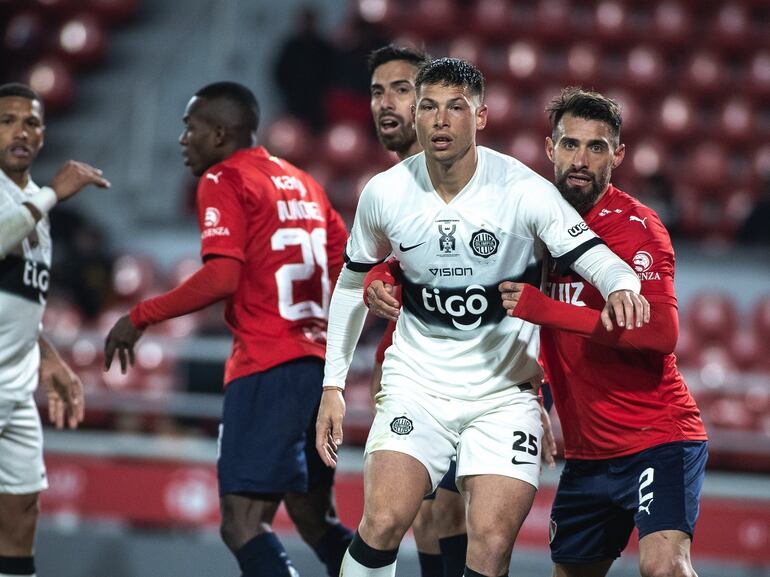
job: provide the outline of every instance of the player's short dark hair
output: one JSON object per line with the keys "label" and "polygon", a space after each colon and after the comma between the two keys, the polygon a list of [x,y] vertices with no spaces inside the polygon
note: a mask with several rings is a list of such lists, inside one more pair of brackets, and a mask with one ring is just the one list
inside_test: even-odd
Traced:
{"label": "player's short dark hair", "polygon": [[485,85],[485,79],[480,70],[468,62],[460,59],[444,57],[428,62],[419,69],[415,82],[417,93],[423,85],[441,85],[467,88],[471,94],[477,96],[483,101]]}
{"label": "player's short dark hair", "polygon": [[563,89],[559,95],[553,99],[546,109],[552,126],[552,137],[556,140],[559,122],[566,113],[578,118],[601,121],[608,125],[614,138],[614,145],[618,145],[622,120],[621,108],[615,101],[597,92],[584,90],[579,87],[568,87]]}
{"label": "player's short dark hair", "polygon": [[7,83],[0,86],[0,98],[5,97],[18,97],[25,98],[32,101],[37,101],[40,105],[42,112],[43,108],[43,101],[39,94],[26,85],[19,83]]}
{"label": "player's short dark hair", "polygon": [[205,86],[196,92],[194,96],[210,100],[224,100],[233,106],[230,115],[234,117],[230,120],[239,128],[253,132],[257,131],[260,118],[260,110],[258,102],[252,91],[244,85],[229,81],[220,81]]}
{"label": "player's short dark hair", "polygon": [[388,62],[397,60],[409,62],[417,67],[419,67],[430,61],[430,57],[424,50],[409,46],[398,46],[393,44],[389,44],[372,51],[368,57],[368,68],[370,75],[373,74],[375,69]]}

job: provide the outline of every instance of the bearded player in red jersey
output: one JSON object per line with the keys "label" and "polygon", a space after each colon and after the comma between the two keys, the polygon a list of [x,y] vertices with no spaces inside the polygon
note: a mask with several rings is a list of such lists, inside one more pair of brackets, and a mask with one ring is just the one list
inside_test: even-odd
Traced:
{"label": "bearded player in red jersey", "polygon": [[563,429],[566,462],[553,505],[551,519],[551,548],[555,577],[603,577],[624,548],[635,525],[639,531],[640,571],[643,577],[696,577],[689,555],[707,457],[707,438],[699,410],[676,366],[674,351],[678,335],[677,301],[674,290],[675,257],[670,238],[656,213],[610,183],[611,172],[624,160],[625,148],[620,142],[621,113],[616,103],[600,94],[570,88],[554,99],[548,110],[554,131],[545,143],[548,156],[555,166],[555,185],[607,246],[635,269],[641,281],[641,292],[651,306],[651,323],[641,327],[621,329],[603,326],[599,316],[605,302],[600,293],[576,274],[554,262],[550,270],[547,296],[530,285],[506,282],[499,286],[508,314],[541,325],[541,354]]}
{"label": "bearded player in red jersey", "polygon": [[222,539],[238,560],[243,577],[290,577],[298,575],[270,527],[281,500],[302,536],[326,566],[329,576],[336,576],[353,534],[337,521],[332,495],[333,471],[322,464],[314,448],[314,426],[322,389],[326,323],[332,282],[340,272],[347,233],[341,218],[332,208],[321,186],[304,172],[255,145],[259,116],[258,103],[249,89],[234,82],[219,82],[200,89],[187,105],[180,142],[186,166],[199,178],[197,201],[203,267],[180,286],[159,297],[140,302],[112,328],[105,342],[105,363],[108,370],[116,352],[123,372],[133,363],[133,348],[146,326],[195,311],[221,300],[226,300],[225,320],[233,335],[233,348],[225,368],[225,392],[218,464]]}

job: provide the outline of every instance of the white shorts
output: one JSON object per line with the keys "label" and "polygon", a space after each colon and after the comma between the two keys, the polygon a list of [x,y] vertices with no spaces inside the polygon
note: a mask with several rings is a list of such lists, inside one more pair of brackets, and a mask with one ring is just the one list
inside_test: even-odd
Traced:
{"label": "white shorts", "polygon": [[506,396],[470,401],[437,396],[416,386],[410,388],[396,385],[385,385],[376,398],[376,413],[366,444],[366,454],[381,450],[397,451],[414,457],[427,468],[434,491],[448,469],[451,459],[457,457],[457,486],[462,489],[462,478],[471,475],[492,474],[521,479],[537,488],[540,469],[542,427],[538,396],[531,390],[520,391],[516,386]]}
{"label": "white shorts", "polygon": [[43,459],[43,439],[41,423],[34,400],[31,396],[23,401],[0,400],[0,493],[13,494],[28,494],[40,492],[48,487]]}

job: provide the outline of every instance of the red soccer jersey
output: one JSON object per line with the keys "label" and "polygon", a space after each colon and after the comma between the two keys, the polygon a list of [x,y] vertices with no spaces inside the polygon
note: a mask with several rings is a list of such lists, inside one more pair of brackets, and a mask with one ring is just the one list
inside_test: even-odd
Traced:
{"label": "red soccer jersey", "polygon": [[[635,453],[662,443],[686,440],[703,440],[707,439],[698,408],[676,366],[674,354],[614,348],[593,342],[580,335],[544,327],[541,331],[541,355],[552,389],[555,404],[561,421],[567,458],[590,459],[607,459]],[[669,235],[656,213],[619,189],[610,186],[607,192],[585,217],[585,222],[622,259],[635,269],[641,281],[641,293],[652,303],[664,303],[676,306],[674,287],[675,258]],[[547,289],[549,297],[575,305],[602,310],[605,302],[599,291],[570,269],[561,274],[552,267],[549,276]]]}
{"label": "red soccer jersey", "polygon": [[347,232],[340,216],[331,206],[321,186],[307,174],[284,160],[272,156],[262,147],[238,151],[224,161],[209,168],[200,179],[197,192],[197,204],[201,238],[201,255],[203,259],[219,255],[237,259],[243,263],[240,281],[236,292],[226,301],[225,320],[234,337],[233,348],[225,368],[225,382],[295,359],[308,356],[324,358],[326,327],[330,294],[342,265]]}

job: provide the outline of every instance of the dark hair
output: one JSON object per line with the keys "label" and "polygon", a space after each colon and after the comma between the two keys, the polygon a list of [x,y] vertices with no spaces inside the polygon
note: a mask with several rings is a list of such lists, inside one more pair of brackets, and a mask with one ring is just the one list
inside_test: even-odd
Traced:
{"label": "dark hair", "polygon": [[484,76],[475,66],[461,59],[444,57],[428,62],[419,69],[415,82],[418,93],[424,84],[466,87],[470,90],[471,94],[478,96],[483,102],[485,83]]}
{"label": "dark hair", "polygon": [[559,96],[555,97],[546,109],[552,126],[552,137],[556,140],[559,122],[564,115],[568,113],[579,118],[604,122],[609,126],[617,146],[619,139],[622,118],[620,106],[613,100],[597,92],[583,90],[579,87],[567,87],[562,90]]}
{"label": "dark hair", "polygon": [[231,104],[233,108],[228,119],[237,127],[252,132],[256,132],[259,124],[260,112],[258,101],[252,91],[244,85],[229,81],[223,81],[207,85],[196,92],[194,96],[210,100],[223,100]]}
{"label": "dark hair", "polygon": [[411,63],[418,67],[423,65],[430,61],[430,56],[424,51],[414,47],[404,46],[397,46],[393,44],[389,44],[372,51],[368,57],[368,68],[370,75],[374,73],[375,69],[388,62],[399,60]]}
{"label": "dark hair", "polygon": [[33,101],[37,101],[40,105],[42,113],[43,107],[43,101],[39,94],[26,85],[19,83],[9,83],[0,85],[0,98],[5,97],[21,97]]}

